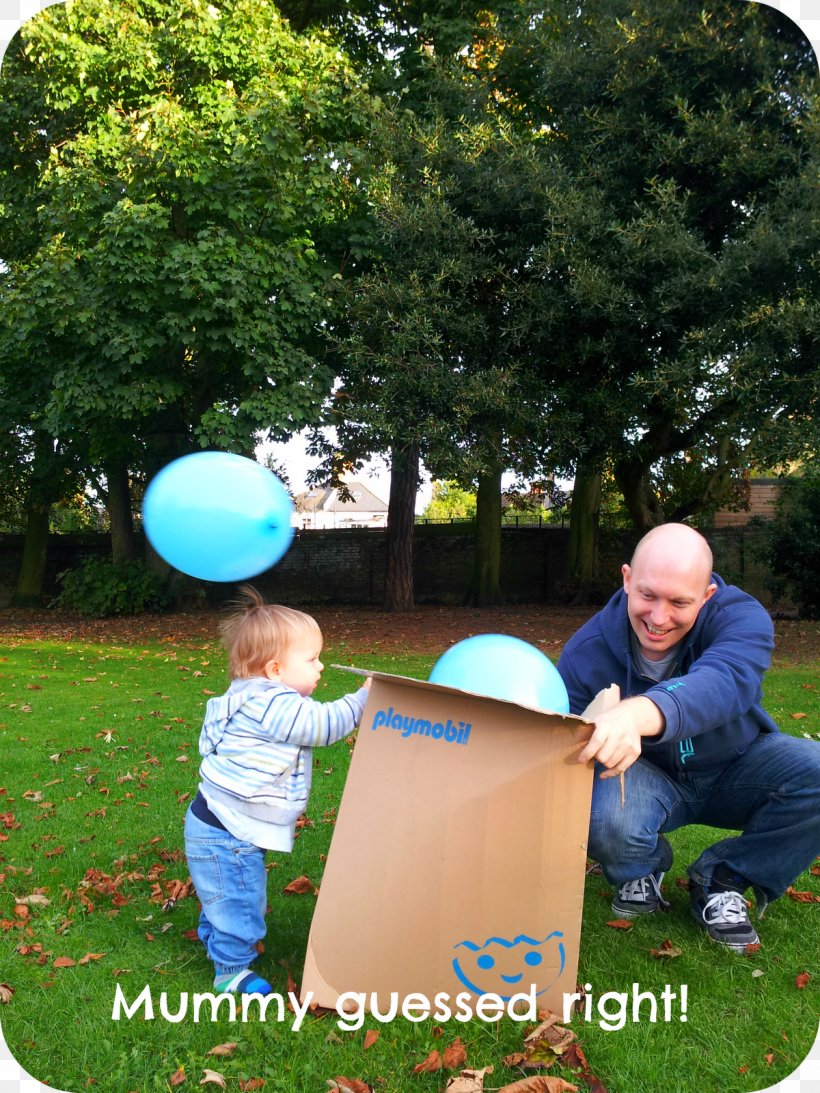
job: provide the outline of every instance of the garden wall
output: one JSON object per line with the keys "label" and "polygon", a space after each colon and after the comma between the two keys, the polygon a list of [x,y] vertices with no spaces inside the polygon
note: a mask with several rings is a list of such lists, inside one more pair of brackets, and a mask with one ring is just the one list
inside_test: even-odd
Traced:
{"label": "garden wall", "polygon": [[[380,605],[382,597],[385,560],[385,533],[377,529],[302,531],[279,564],[252,582],[272,601],[306,605],[319,603]],[[502,532],[501,585],[508,603],[562,602],[564,591],[569,528],[547,527],[505,527]],[[472,529],[467,525],[417,525],[414,541],[415,597],[418,604],[461,604],[468,586],[473,558]],[[715,554],[716,568],[730,583],[737,583],[771,607],[771,598],[766,588],[766,570],[754,558],[755,529],[726,527],[706,531]],[[111,549],[106,534],[53,535],[49,542],[45,600],[50,601],[58,592],[57,574],[92,556],[106,557]],[[637,537],[633,532],[602,530],[598,585],[605,596],[620,586],[620,565],[629,558]],[[10,605],[22,554],[23,536],[0,533],[0,608]],[[235,585],[204,584],[207,601],[215,605],[234,594]]]}

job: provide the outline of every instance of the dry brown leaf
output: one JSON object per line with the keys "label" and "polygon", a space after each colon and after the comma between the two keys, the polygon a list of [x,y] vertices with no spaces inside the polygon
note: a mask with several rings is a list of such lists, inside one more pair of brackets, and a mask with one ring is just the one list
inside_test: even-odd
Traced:
{"label": "dry brown leaf", "polygon": [[810,973],[802,972],[797,975],[795,980],[796,988],[799,989],[805,989],[811,979]]}
{"label": "dry brown leaf", "polygon": [[671,958],[675,958],[682,955],[682,950],[672,945],[671,940],[665,939],[658,948],[649,950],[651,956],[656,959]]}
{"label": "dry brown leaf", "polygon": [[89,952],[78,961],[78,965],[84,965],[103,958],[108,954],[102,953],[91,953]]}
{"label": "dry brown leaf", "polygon": [[572,1030],[559,1025],[557,1015],[551,1013],[523,1040],[529,1053],[547,1047],[554,1053],[559,1054],[578,1038]]}
{"label": "dry brown leaf", "polygon": [[627,930],[631,930],[633,927],[633,922],[627,919],[620,918],[615,920],[608,921],[606,925],[614,929]]}
{"label": "dry brown leaf", "polygon": [[378,1039],[380,1034],[378,1030],[368,1029],[365,1033],[363,1044],[364,1050],[367,1050],[375,1044]]}
{"label": "dry brown leaf", "polygon": [[265,1080],[261,1078],[251,1078],[251,1079],[239,1081],[239,1086],[242,1093],[252,1093],[252,1091],[263,1088],[265,1084]]}
{"label": "dry brown leaf", "polygon": [[200,1080],[199,1085],[214,1084],[222,1088],[226,1088],[226,1081],[224,1076],[220,1073],[206,1068],[203,1072],[203,1076]]}
{"label": "dry brown leaf", "polygon": [[48,907],[51,901],[41,892],[36,892],[28,896],[17,898],[16,903],[21,906],[30,907],[35,906]]}
{"label": "dry brown leaf", "polygon": [[465,1045],[459,1036],[443,1050],[441,1060],[443,1069],[454,1070],[467,1066],[467,1055]]}
{"label": "dry brown leaf", "polygon": [[331,1093],[372,1093],[372,1086],[358,1079],[352,1079],[342,1076],[338,1076],[333,1080],[329,1080],[327,1084]]}
{"label": "dry brown leaf", "polygon": [[804,902],[808,903],[813,902],[820,902],[820,895],[816,895],[812,892],[808,891],[798,891],[790,886],[786,891],[790,898],[798,902]]}
{"label": "dry brown leaf", "polygon": [[440,1053],[434,1049],[429,1054],[427,1058],[421,1063],[416,1065],[413,1070],[413,1074],[438,1072],[442,1067],[442,1062]]}
{"label": "dry brown leaf", "polygon": [[484,1076],[493,1073],[493,1067],[489,1066],[479,1070],[465,1069],[458,1075],[448,1079],[445,1089],[447,1093],[484,1093]]}
{"label": "dry brown leaf", "polygon": [[16,991],[6,983],[0,983],[0,1003],[8,1003]]}
{"label": "dry brown leaf", "polygon": [[314,891],[314,886],[307,876],[301,875],[289,883],[283,890],[283,894],[304,894]]}
{"label": "dry brown leaf", "polygon": [[795,712],[790,715],[792,719],[796,720],[800,720],[805,719],[808,715],[804,712]]}
{"label": "dry brown leaf", "polygon": [[216,1046],[206,1052],[206,1056],[213,1056],[220,1057],[229,1056],[235,1050],[238,1045],[235,1043],[227,1042]]}
{"label": "dry brown leaf", "polygon": [[72,958],[60,956],[53,961],[53,967],[58,968],[63,968],[74,967],[76,963]]}
{"label": "dry brown leaf", "polygon": [[184,1066],[180,1066],[177,1070],[171,1077],[169,1080],[169,1084],[173,1087],[179,1086],[186,1080],[186,1076]]}
{"label": "dry brown leaf", "polygon": [[498,1093],[577,1093],[578,1087],[559,1077],[539,1075],[535,1075],[520,1080],[500,1088]]}

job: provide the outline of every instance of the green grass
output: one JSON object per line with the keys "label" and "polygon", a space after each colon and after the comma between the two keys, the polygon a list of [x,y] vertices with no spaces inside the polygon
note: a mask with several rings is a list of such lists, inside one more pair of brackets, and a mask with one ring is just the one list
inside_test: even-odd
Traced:
{"label": "green grass", "polygon": [[[184,1067],[184,1089],[198,1087],[206,1067],[224,1075],[229,1091],[252,1078],[264,1078],[264,1093],[320,1092],[337,1075],[358,1078],[387,1093],[442,1091],[446,1073],[412,1074],[413,1066],[461,1035],[471,1067],[495,1067],[485,1084],[495,1089],[521,1076],[502,1061],[522,1046],[523,1028],[513,1022],[447,1024],[440,1036],[433,1021],[380,1024],[369,1018],[361,1031],[342,1032],[333,1015],[308,1016],[299,1032],[290,1032],[290,1022],[180,1021],[111,1020],[117,984],[130,1001],[149,983],[155,1000],[165,990],[173,1010],[181,992],[209,991],[212,973],[200,943],[187,937],[198,917],[196,898],[184,898],[165,911],[161,901],[188,875],[182,851],[182,820],[196,781],[198,732],[207,694],[225,689],[223,652],[215,641],[130,647],[45,641],[19,643],[0,654],[0,884],[0,980],[15,991],[0,1013],[4,1037],[21,1065],[42,1081],[73,1093],[95,1088],[111,1093],[169,1090],[171,1077]],[[788,1076],[803,1061],[817,1034],[820,935],[817,906],[784,898],[771,905],[760,925],[764,946],[753,956],[739,957],[713,947],[690,919],[687,893],[675,883],[710,838],[708,829],[692,828],[673,835],[677,861],[664,882],[672,913],[636,923],[628,933],[610,928],[609,887],[599,875],[587,878],[579,980],[591,985],[592,1021],[576,1016],[572,1023],[590,1068],[609,1093],[691,1090],[737,1093],[763,1089]],[[289,977],[299,982],[314,898],[282,894],[285,884],[303,873],[319,884],[351,750],[344,742],[317,753],[312,801],[292,855],[269,855],[269,931],[259,969],[285,994]],[[816,733],[820,723],[816,665],[776,668],[767,679],[767,705],[785,731]],[[688,985],[686,1023],[676,998],[668,1021],[628,1020],[618,1032],[600,1028],[598,1002],[604,992],[632,992],[632,983],[660,998],[666,983],[675,994]],[[435,656],[352,656],[348,648],[328,649],[324,657],[423,679]],[[353,678],[328,667],[318,697],[333,698],[352,688]],[[662,961],[649,954],[667,938],[682,953]],[[806,873],[794,887],[820,895],[820,878]],[[227,1057],[206,1054],[226,1041],[237,1045]],[[549,1072],[579,1083],[577,1073],[558,1065]],[[366,1029],[380,1031],[374,1046],[364,1050]],[[804,990],[796,987],[796,976],[806,971],[812,977]],[[27,913],[14,909],[18,900],[33,897]],[[611,998],[603,1016],[617,1016],[617,1000]],[[75,960],[75,966],[54,967],[59,956]],[[116,889],[105,893],[105,877],[117,879]]]}

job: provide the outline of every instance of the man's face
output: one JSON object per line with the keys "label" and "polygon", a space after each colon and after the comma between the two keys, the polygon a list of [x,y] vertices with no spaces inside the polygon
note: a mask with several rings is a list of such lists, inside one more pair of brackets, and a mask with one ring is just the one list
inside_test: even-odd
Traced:
{"label": "man's face", "polygon": [[632,567],[624,564],[622,571],[629,620],[644,654],[650,660],[660,660],[692,629],[701,608],[717,589],[701,566],[688,563],[686,559],[671,557],[668,552],[648,549],[637,556]]}

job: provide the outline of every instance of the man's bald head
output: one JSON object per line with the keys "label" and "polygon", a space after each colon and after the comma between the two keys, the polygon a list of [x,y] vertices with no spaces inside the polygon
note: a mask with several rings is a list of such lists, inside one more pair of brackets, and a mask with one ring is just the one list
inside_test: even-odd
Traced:
{"label": "man's bald head", "polygon": [[713,568],[713,555],[707,540],[697,531],[686,524],[678,523],[670,523],[657,526],[644,535],[635,548],[630,564],[632,571],[641,564],[642,557],[673,568],[686,568],[703,577],[704,587],[709,584]]}

